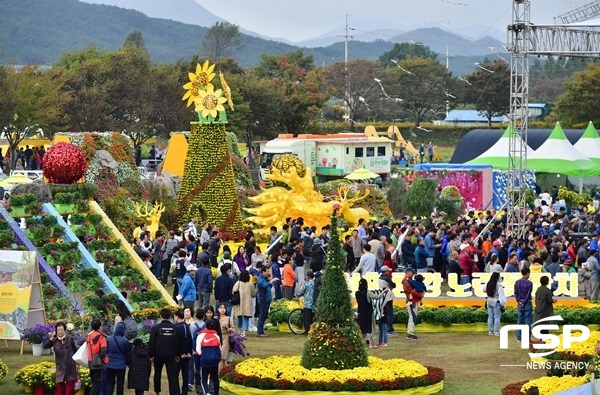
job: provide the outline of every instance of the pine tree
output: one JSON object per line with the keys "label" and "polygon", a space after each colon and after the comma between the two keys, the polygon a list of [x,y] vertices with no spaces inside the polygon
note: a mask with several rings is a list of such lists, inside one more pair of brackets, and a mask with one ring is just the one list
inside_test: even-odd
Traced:
{"label": "pine tree", "polygon": [[337,226],[337,208],[331,220],[331,238],[329,245],[327,264],[322,286],[317,304],[316,321],[309,332],[304,348],[302,358],[302,366],[308,369],[324,367],[333,370],[351,369],[368,365],[366,349],[362,341],[361,333],[356,323],[352,321],[352,310],[349,291],[344,273],[344,262],[341,241]]}

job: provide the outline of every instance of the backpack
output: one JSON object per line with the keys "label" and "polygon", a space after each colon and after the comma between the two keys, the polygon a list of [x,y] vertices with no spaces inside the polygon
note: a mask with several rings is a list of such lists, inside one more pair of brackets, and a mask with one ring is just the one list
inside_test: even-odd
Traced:
{"label": "backpack", "polygon": [[213,332],[206,332],[208,333],[203,333],[199,336],[198,341],[200,341],[201,348],[200,363],[202,367],[211,367],[218,366],[221,360],[221,344],[217,333]]}
{"label": "backpack", "polygon": [[138,337],[138,325],[134,319],[130,316],[129,316],[123,321],[126,330],[125,337],[128,340],[132,340]]}
{"label": "backpack", "polygon": [[195,350],[196,341],[200,331],[204,330],[205,329],[205,325],[204,321],[202,321],[202,325],[200,325],[200,321],[196,321],[193,325],[190,326],[190,332],[192,333],[192,337]]}
{"label": "backpack", "polygon": [[[386,298],[382,298],[378,299],[373,299],[371,302],[373,309],[373,316],[376,322],[378,323],[382,320],[385,315],[385,311],[384,310],[385,306],[384,299]],[[382,290],[374,290],[370,292],[372,292],[377,296],[383,292]]]}

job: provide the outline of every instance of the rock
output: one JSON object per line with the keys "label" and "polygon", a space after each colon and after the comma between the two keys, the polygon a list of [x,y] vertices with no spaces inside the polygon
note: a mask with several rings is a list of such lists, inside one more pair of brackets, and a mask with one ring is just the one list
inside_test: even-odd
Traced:
{"label": "rock", "polygon": [[38,179],[30,183],[17,184],[12,188],[11,193],[12,195],[21,194],[34,194],[38,198],[38,202],[43,203],[47,203],[52,201],[52,193],[48,184],[46,184],[42,179]]}
{"label": "rock", "polygon": [[167,175],[163,172],[161,176],[154,179],[143,179],[142,183],[147,191],[160,190],[160,196],[167,196],[173,199],[177,199],[177,196],[179,189],[181,181],[180,177],[177,176]]}
{"label": "rock", "polygon": [[118,168],[118,163],[107,150],[99,150],[95,152],[94,160],[94,164],[100,169],[107,169],[116,172]]}

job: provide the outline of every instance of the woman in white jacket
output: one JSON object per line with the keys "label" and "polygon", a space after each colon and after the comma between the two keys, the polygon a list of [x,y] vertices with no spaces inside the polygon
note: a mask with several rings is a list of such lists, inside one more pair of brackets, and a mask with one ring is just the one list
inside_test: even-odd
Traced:
{"label": "woman in white jacket", "polygon": [[500,325],[501,315],[505,308],[506,304],[506,299],[504,289],[500,282],[500,272],[493,272],[490,279],[486,285],[485,289],[487,296],[486,302],[488,313],[488,334],[498,336],[500,335]]}

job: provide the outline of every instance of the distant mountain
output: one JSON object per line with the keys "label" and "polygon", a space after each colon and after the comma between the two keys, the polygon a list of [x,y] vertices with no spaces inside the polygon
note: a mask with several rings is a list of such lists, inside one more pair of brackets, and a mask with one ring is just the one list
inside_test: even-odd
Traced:
{"label": "distant mountain", "polygon": [[446,54],[447,47],[450,55],[460,54],[462,56],[468,56],[483,55],[491,53],[490,46],[497,48],[496,51],[502,51],[503,43],[491,37],[486,36],[476,41],[472,41],[458,35],[447,32],[439,28],[422,28],[393,37],[391,41],[398,42],[408,42],[406,41],[420,42],[428,46],[435,52],[442,54]]}
{"label": "distant mountain", "polygon": [[225,20],[213,14],[194,0],[170,0],[166,1],[162,0],[80,0],[86,3],[110,5],[119,7],[124,9],[137,10],[152,18],[156,18],[167,19],[193,25],[208,27],[212,26],[216,22],[222,22]]}
{"label": "distant mountain", "polygon": [[[205,27],[210,27],[216,22],[223,22],[226,20],[213,14],[194,0],[91,0],[79,0],[87,3],[109,5],[116,6],[124,9],[135,10],[139,11],[152,18],[156,18],[167,19],[178,22]],[[240,27],[240,32],[253,36],[269,40],[292,43],[284,39],[275,39],[265,36],[259,34]]]}
{"label": "distant mountain", "polygon": [[[57,61],[64,52],[80,50],[93,44],[102,49],[114,50],[120,48],[129,34],[135,30],[141,31],[151,59],[159,63],[173,62],[183,58],[188,59],[199,52],[201,42],[208,28],[165,19],[151,18],[138,11],[112,6],[86,3],[76,0],[1,0],[0,5],[0,62],[16,64],[50,64]],[[487,38],[473,42],[439,29],[422,29],[418,31],[405,33],[406,38],[418,41],[434,40],[452,43],[451,54],[482,53],[490,45],[500,48],[499,42]],[[252,67],[258,64],[263,54],[279,55],[300,49],[300,47],[243,34],[244,48],[234,54],[235,59],[244,67]],[[349,59],[363,58],[375,61],[385,52],[393,48],[395,42],[407,41],[399,36],[389,41],[380,38],[370,42],[351,40],[349,44]],[[328,45],[304,49],[305,54],[313,55],[317,66],[344,60],[344,43],[339,40]],[[472,72],[475,68],[473,61],[482,61],[483,55],[473,59],[456,56],[450,61],[450,68],[454,75],[461,75]],[[171,0],[182,3],[199,13],[206,12],[207,24],[218,18],[202,8],[192,0]],[[147,6],[159,6],[162,0],[146,0]],[[371,34],[388,35],[391,31],[383,29]],[[433,49],[445,54],[445,46],[439,46]],[[488,49],[486,57],[494,58]],[[128,0],[135,4],[138,0]],[[124,0],[117,0],[122,4]]]}
{"label": "distant mountain", "polygon": [[[80,50],[92,44],[96,45],[101,49],[115,50],[121,47],[129,34],[135,30],[141,31],[148,51],[153,60],[160,63],[173,62],[182,58],[189,58],[200,51],[200,45],[208,28],[176,22],[165,19],[150,18],[141,12],[110,6],[85,3],[75,0],[1,0],[0,5],[0,63],[51,63],[57,60],[64,52]],[[298,49],[294,46],[242,35],[245,47],[234,55],[240,64],[248,67],[258,63],[263,53],[272,54],[279,54]]]}

